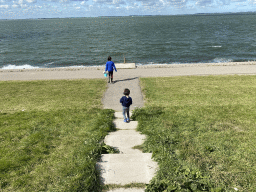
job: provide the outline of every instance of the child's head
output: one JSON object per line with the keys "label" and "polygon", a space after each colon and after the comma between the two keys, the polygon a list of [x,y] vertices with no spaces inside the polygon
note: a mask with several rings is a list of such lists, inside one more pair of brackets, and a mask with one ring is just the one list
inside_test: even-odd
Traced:
{"label": "child's head", "polygon": [[112,59],[110,55],[108,58],[108,61],[112,61],[110,60]]}
{"label": "child's head", "polygon": [[125,90],[124,88],[124,93],[122,93],[126,96],[128,96],[130,94],[130,90],[126,88]]}

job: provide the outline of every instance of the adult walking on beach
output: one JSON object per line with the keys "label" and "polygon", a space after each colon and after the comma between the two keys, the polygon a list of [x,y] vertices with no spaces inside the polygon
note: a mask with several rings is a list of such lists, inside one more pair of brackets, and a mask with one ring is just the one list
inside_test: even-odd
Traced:
{"label": "adult walking on beach", "polygon": [[113,70],[114,68],[117,73],[117,71],[115,65],[113,61],[110,60],[112,59],[109,55],[108,60],[106,63],[106,66],[105,71],[108,71],[109,75],[109,78],[108,83],[110,83],[110,79],[111,79],[111,83],[113,83]]}

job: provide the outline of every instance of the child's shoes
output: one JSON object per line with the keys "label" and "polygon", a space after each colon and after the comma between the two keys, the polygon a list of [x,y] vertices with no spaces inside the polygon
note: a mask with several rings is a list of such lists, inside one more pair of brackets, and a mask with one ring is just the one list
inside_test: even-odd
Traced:
{"label": "child's shoes", "polygon": [[130,120],[131,119],[127,118],[127,122],[130,122]]}
{"label": "child's shoes", "polygon": [[124,119],[124,122],[127,122],[127,119]]}

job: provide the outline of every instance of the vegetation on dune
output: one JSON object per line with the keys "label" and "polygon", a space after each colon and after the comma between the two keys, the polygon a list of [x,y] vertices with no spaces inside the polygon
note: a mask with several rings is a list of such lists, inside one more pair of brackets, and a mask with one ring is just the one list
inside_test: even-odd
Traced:
{"label": "vegetation on dune", "polygon": [[147,135],[147,139],[142,146],[144,152],[152,152],[154,160],[158,161],[159,167],[157,174],[147,187],[148,192],[163,191],[167,192],[176,191],[255,191],[256,169],[255,163],[256,155],[256,142],[254,138],[256,133],[255,127],[256,103],[255,105],[256,80],[255,76],[217,76],[195,77],[188,77],[150,78],[141,78],[141,84],[146,101],[146,107],[134,110],[132,118],[139,121],[138,130]]}
{"label": "vegetation on dune", "polygon": [[0,95],[0,128],[0,191],[7,191],[101,191],[102,187],[99,180],[99,172],[95,167],[97,161],[102,153],[112,152],[110,148],[101,142],[108,132],[114,130],[112,122],[114,115],[114,111],[102,109],[101,99],[106,88],[105,81],[101,80],[62,80],[60,81],[1,82],[0,83],[1,90]]}
{"label": "vegetation on dune", "polygon": [[[156,175],[146,187],[146,191],[151,192],[163,191],[167,192],[190,191],[255,191],[256,169],[255,163],[256,155],[255,125],[256,103],[256,80],[255,76],[206,76],[155,78],[141,78],[141,85],[146,102],[146,107],[134,110],[131,119],[140,121],[137,130],[148,136],[143,145],[134,147],[153,154],[153,158],[159,163],[159,169]],[[117,151],[109,146],[105,145],[102,141],[109,131],[115,130],[112,123],[115,111],[102,109],[101,99],[106,88],[106,82],[102,80],[56,80],[52,81],[22,81],[0,82],[0,177],[0,191],[100,191],[120,187],[115,185],[101,186],[99,180],[99,172],[96,168],[96,163],[102,153],[116,153]],[[125,187],[144,187],[144,184],[132,184]]]}

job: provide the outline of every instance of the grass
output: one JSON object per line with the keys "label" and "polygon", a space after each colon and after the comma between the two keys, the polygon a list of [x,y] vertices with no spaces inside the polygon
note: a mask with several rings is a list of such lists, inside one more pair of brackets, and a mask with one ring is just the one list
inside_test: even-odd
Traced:
{"label": "grass", "polygon": [[148,136],[146,141],[142,146],[144,152],[152,152],[154,160],[158,162],[159,166],[159,170],[156,175],[147,186],[146,192],[166,191],[164,192],[179,191],[255,191],[256,187],[256,166],[255,162],[256,156],[256,142],[255,138],[256,132],[255,126],[256,122],[256,106],[255,102],[256,98],[256,76],[235,76],[189,76],[185,77],[141,78],[141,86],[147,105],[143,108],[135,110],[131,118],[139,121],[137,130]]}
{"label": "grass", "polygon": [[[256,169],[255,161],[256,157],[255,122],[256,106],[256,80],[255,76],[214,76],[198,77],[147,78],[141,78],[141,84],[146,103],[146,107],[134,110],[132,119],[139,120],[138,130],[149,136],[144,144],[134,148],[153,153],[153,158],[159,163],[159,170],[156,176],[147,187],[146,191],[217,191],[255,191]],[[95,191],[123,187],[145,187],[145,184],[134,184],[123,186],[115,185],[101,186],[99,180],[99,172],[94,168],[101,153],[114,153],[119,152],[104,144],[102,140],[108,132],[114,130],[112,123],[114,110],[102,110],[101,99],[106,88],[105,80],[55,80],[53,81],[18,81],[0,82],[0,143],[0,191]]]}
{"label": "grass", "polygon": [[108,132],[114,130],[112,122],[114,115],[114,110],[102,109],[101,99],[106,89],[106,82],[103,80],[55,80],[53,81],[16,81],[0,82],[0,149],[0,191],[86,191],[90,192],[103,190],[99,180],[99,173],[95,167],[97,161],[101,153],[114,152],[114,150],[102,143],[102,139],[106,136]]}

